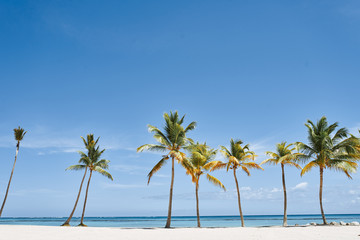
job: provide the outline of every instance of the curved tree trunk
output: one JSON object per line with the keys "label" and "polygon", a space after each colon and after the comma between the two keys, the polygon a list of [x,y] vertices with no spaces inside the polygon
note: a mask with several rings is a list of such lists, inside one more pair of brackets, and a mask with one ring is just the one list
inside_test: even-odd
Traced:
{"label": "curved tree trunk", "polygon": [[168,212],[167,221],[165,227],[166,228],[170,228],[171,222],[171,217],[172,203],[173,191],[174,175],[174,157],[172,157],[172,168],[171,183],[170,188],[169,201]]}
{"label": "curved tree trunk", "polygon": [[16,153],[14,162],[10,177],[6,191],[5,195],[0,211],[0,218],[1,216],[3,211],[7,198],[10,186],[16,163],[18,152],[19,152],[19,148],[20,142],[18,141],[16,148]]}
{"label": "curved tree trunk", "polygon": [[323,220],[323,224],[327,225],[328,224],[324,213],[322,202],[322,198],[323,182],[323,169],[324,168],[320,167],[320,188],[319,192],[320,206],[322,216]]}
{"label": "curved tree trunk", "polygon": [[236,185],[237,190],[238,200],[239,211],[241,219],[241,226],[244,227],[244,220],[242,211],[241,206],[240,195],[238,183],[236,175],[236,170],[234,167],[233,171]]}
{"label": "curved tree trunk", "polygon": [[197,227],[201,227],[200,222],[199,206],[199,202],[198,191],[199,186],[197,181],[196,186],[196,202],[197,218]]}
{"label": "curved tree trunk", "polygon": [[90,170],[90,173],[88,181],[87,186],[85,197],[83,209],[81,220],[81,221],[79,225],[80,226],[88,226],[83,223],[85,211],[87,199],[89,187],[92,174],[92,170]]}
{"label": "curved tree trunk", "polygon": [[80,197],[83,184],[85,178],[87,173],[87,166],[85,169],[85,172],[81,182],[79,190],[75,204],[71,213],[67,220],[60,226],[70,226],[70,222],[76,209],[79,198]]}
{"label": "curved tree trunk", "polygon": [[286,188],[285,179],[284,164],[281,164],[282,172],[282,182],[283,186],[284,200],[284,211],[283,222],[283,226],[288,226],[287,223],[287,197]]}

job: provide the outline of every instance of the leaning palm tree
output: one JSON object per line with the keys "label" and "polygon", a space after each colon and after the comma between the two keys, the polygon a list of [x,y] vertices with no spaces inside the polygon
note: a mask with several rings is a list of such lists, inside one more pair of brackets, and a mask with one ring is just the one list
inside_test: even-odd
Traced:
{"label": "leaning palm tree", "polygon": [[[74,206],[70,215],[67,219],[61,226],[70,226],[70,222],[76,209],[78,202],[79,198],[81,194],[83,183],[85,179],[87,173],[88,167],[88,165],[84,163],[87,163],[86,161],[79,160],[79,163],[82,163],[84,164],[82,164],[73,165],[67,168],[66,170],[84,170],[84,174],[81,182],[79,190]],[[86,148],[90,147],[91,146],[96,145],[99,139],[95,140],[93,134],[89,134],[88,136],[87,134],[87,140],[86,140],[82,137],[81,137],[83,141]]]}
{"label": "leaning palm tree", "polygon": [[227,163],[220,163],[213,167],[211,171],[222,168],[226,167],[228,172],[232,168],[236,185],[238,198],[238,203],[239,211],[241,219],[241,226],[244,227],[244,220],[242,211],[240,198],[240,194],[236,172],[237,169],[240,168],[250,177],[250,173],[249,169],[262,169],[258,164],[254,162],[256,156],[254,152],[249,150],[249,144],[242,146],[240,145],[244,143],[240,140],[236,140],[230,139],[230,150],[223,146],[222,145],[220,151],[228,161]]}
{"label": "leaning palm tree", "polygon": [[348,137],[348,132],[346,128],[341,128],[334,132],[338,125],[337,121],[329,126],[326,117],[323,117],[315,124],[308,119],[306,126],[308,130],[308,137],[309,145],[298,141],[297,146],[304,154],[301,158],[305,161],[312,160],[301,170],[301,176],[303,175],[314,167],[319,167],[320,173],[320,185],[319,192],[320,208],[324,225],[327,224],[326,218],[324,213],[322,201],[323,181],[323,173],[326,168],[343,172],[350,178],[351,178],[350,174],[356,171],[357,167],[357,163],[355,161],[359,159],[359,152],[357,149],[359,145],[359,139],[352,136]]}
{"label": "leaning palm tree", "polygon": [[281,165],[282,173],[282,179],[284,198],[284,207],[283,226],[287,226],[287,198],[285,180],[285,173],[284,169],[285,165],[293,166],[301,170],[301,166],[296,162],[300,154],[298,153],[294,153],[292,152],[296,149],[293,144],[287,144],[286,142],[282,142],[282,143],[276,145],[276,152],[266,152],[266,155],[270,156],[270,158],[263,161],[260,165],[265,164],[271,164],[275,165],[279,164]]}
{"label": "leaning palm tree", "polygon": [[191,122],[185,129],[182,125],[184,121],[185,115],[180,118],[177,111],[174,113],[170,111],[170,114],[166,113],[163,116],[165,120],[164,133],[158,128],[148,124],[148,131],[154,133],[154,137],[158,144],[147,144],[140,146],[137,150],[137,152],[141,152],[145,150],[154,151],[167,152],[167,154],[162,156],[162,158],[153,168],[148,175],[148,184],[149,184],[151,177],[165,164],[167,160],[171,158],[172,163],[171,178],[169,199],[168,214],[166,223],[165,228],[170,228],[171,222],[172,198],[173,194],[174,174],[174,161],[177,160],[178,164],[182,162],[185,156],[186,155],[182,152],[182,148],[186,148],[192,140],[186,137],[186,133],[196,127],[196,122]]}
{"label": "leaning palm tree", "polygon": [[[197,227],[201,227],[200,223],[199,204],[199,198],[198,194],[199,184],[199,180],[201,175],[205,174],[205,172],[211,170],[215,166],[221,162],[219,161],[214,161],[215,156],[217,151],[209,147],[206,143],[202,144],[197,143],[190,147],[191,155],[189,159],[185,158],[182,163],[182,164],[186,170],[186,173],[192,177],[192,181],[195,185],[196,204],[197,220]],[[226,190],[223,184],[216,178],[210,174],[206,173],[207,178],[211,183],[220,187]]]}
{"label": "leaning palm tree", "polygon": [[[81,163],[82,167],[80,168],[85,168],[82,166],[87,166],[90,172],[86,190],[84,203],[81,220],[79,226],[87,226],[82,222],[84,221],[84,217],[87,200],[89,187],[92,175],[94,171],[99,173],[113,181],[113,178],[110,173],[109,173],[104,169],[108,169],[108,163],[111,161],[103,159],[100,159],[101,156],[105,150],[106,149],[100,150],[100,146],[96,146],[97,141],[93,141],[89,143],[90,144],[86,147],[87,149],[87,155],[83,152],[79,152],[81,156],[79,163]],[[87,137],[93,140],[93,136]]]}
{"label": "leaning palm tree", "polygon": [[14,136],[16,141],[17,141],[15,158],[9,181],[7,187],[5,195],[0,211],[0,218],[1,216],[3,211],[7,198],[9,190],[13,175],[17,159],[17,157],[19,150],[20,143],[23,139],[23,138],[26,133],[27,132],[23,130],[25,129],[20,128],[20,125],[19,127],[14,129]]}

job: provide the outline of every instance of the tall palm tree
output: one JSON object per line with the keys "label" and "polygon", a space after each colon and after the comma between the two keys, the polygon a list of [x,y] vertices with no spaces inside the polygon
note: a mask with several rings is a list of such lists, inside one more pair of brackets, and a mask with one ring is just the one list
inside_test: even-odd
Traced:
{"label": "tall palm tree", "polygon": [[196,127],[196,122],[191,122],[185,129],[182,125],[184,121],[185,115],[180,118],[177,111],[175,113],[171,112],[169,114],[165,112],[163,116],[165,121],[164,132],[152,125],[148,125],[149,132],[154,133],[154,137],[158,144],[147,144],[140,146],[137,150],[137,152],[141,152],[145,150],[154,151],[167,152],[167,154],[162,156],[162,158],[153,168],[148,175],[148,185],[151,178],[171,157],[172,164],[171,177],[168,212],[167,220],[165,228],[170,228],[171,222],[172,198],[173,194],[174,174],[174,163],[176,159],[179,164],[183,161],[185,155],[182,151],[182,148],[186,148],[188,144],[193,141],[191,139],[186,137],[186,133]]}
{"label": "tall palm tree", "polygon": [[[92,175],[94,171],[99,173],[113,181],[113,178],[110,173],[108,173],[105,169],[109,169],[108,163],[111,161],[103,159],[100,159],[101,156],[105,150],[106,149],[100,150],[100,146],[96,146],[96,144],[98,140],[95,141],[90,141],[89,145],[86,147],[87,151],[87,155],[83,152],[79,152],[81,156],[79,163],[84,166],[88,166],[87,167],[90,171],[86,190],[84,203],[81,220],[79,226],[86,226],[83,222],[87,200],[89,187]],[[91,133],[90,136],[88,134],[88,139],[93,139],[93,137]],[[84,142],[86,141],[83,138]]]}
{"label": "tall palm tree", "polygon": [[237,190],[238,202],[239,211],[241,219],[241,226],[244,227],[244,220],[241,205],[240,194],[238,182],[236,174],[236,169],[240,168],[250,177],[250,173],[249,169],[261,169],[263,170],[261,166],[254,162],[256,156],[254,152],[249,150],[249,144],[242,146],[240,145],[244,143],[240,140],[236,140],[230,139],[230,150],[223,146],[222,145],[220,151],[228,161],[227,163],[220,163],[213,167],[211,171],[222,168],[226,167],[228,172],[232,168]]}
{"label": "tall palm tree", "polygon": [[327,223],[323,208],[322,200],[323,182],[323,175],[326,168],[343,172],[350,178],[351,178],[350,174],[356,171],[357,167],[357,163],[355,161],[359,159],[359,152],[357,149],[359,145],[359,139],[352,136],[348,137],[348,132],[346,128],[341,128],[334,132],[338,125],[337,121],[329,126],[325,115],[315,124],[311,121],[309,119],[305,125],[308,130],[308,137],[309,145],[298,141],[297,146],[304,154],[301,158],[305,161],[311,161],[301,170],[301,176],[312,169],[314,167],[319,167],[320,173],[320,185],[319,194],[320,206],[323,222],[325,225]]}
{"label": "tall palm tree", "polygon": [[281,165],[282,173],[282,179],[284,198],[284,207],[283,226],[287,226],[287,197],[285,179],[285,173],[284,169],[285,165],[293,166],[301,170],[301,166],[296,163],[296,161],[299,157],[299,153],[294,153],[292,152],[296,149],[293,144],[288,144],[285,142],[283,142],[279,144],[276,144],[276,152],[266,152],[266,153],[270,158],[263,161],[260,165],[265,164],[272,164],[276,165],[279,164]]}
{"label": "tall palm tree", "polygon": [[23,130],[25,129],[19,127],[14,129],[14,136],[16,141],[17,141],[15,158],[9,181],[7,187],[5,195],[0,211],[0,218],[1,216],[3,211],[7,198],[9,190],[13,175],[17,159],[17,156],[19,151],[20,143],[23,139],[24,136],[27,132]]}
{"label": "tall palm tree", "polygon": [[[87,163],[86,161],[79,160],[79,163],[82,163],[84,164],[82,164],[73,165],[67,168],[66,170],[85,170],[84,173],[80,186],[79,190],[74,206],[70,215],[68,218],[61,226],[70,226],[70,222],[76,209],[78,202],[79,198],[81,194],[83,183],[85,179],[87,173],[88,167],[88,165],[84,163]],[[86,140],[82,137],[81,137],[83,141],[86,148],[86,149],[91,146],[96,145],[99,139],[95,140],[93,134],[89,134],[88,136],[87,134],[87,140]]]}
{"label": "tall palm tree", "polygon": [[[197,143],[190,148],[191,154],[189,159],[185,158],[182,164],[186,170],[186,173],[192,177],[192,181],[195,185],[196,204],[197,220],[197,227],[201,227],[200,223],[199,204],[199,198],[198,194],[199,184],[199,180],[201,175],[205,174],[205,172],[210,170],[220,162],[218,161],[212,161],[215,157],[217,151],[209,147],[206,143],[202,144]],[[211,183],[220,187],[226,190],[225,186],[218,179],[207,173],[206,174],[207,178]]]}

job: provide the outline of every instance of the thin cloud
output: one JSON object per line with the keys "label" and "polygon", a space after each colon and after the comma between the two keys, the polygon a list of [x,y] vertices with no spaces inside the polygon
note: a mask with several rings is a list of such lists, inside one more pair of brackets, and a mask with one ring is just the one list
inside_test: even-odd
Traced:
{"label": "thin cloud", "polygon": [[157,174],[153,175],[153,177],[164,178],[169,178],[170,176],[171,175],[161,174]]}
{"label": "thin cloud", "polygon": [[302,182],[298,184],[294,187],[290,189],[294,191],[297,190],[306,190],[308,186],[308,182]]}
{"label": "thin cloud", "polygon": [[54,194],[60,195],[64,193],[61,191],[54,190],[50,189],[43,188],[39,188],[37,189],[25,189],[15,190],[9,193],[9,195],[16,196],[20,196],[37,195],[43,195],[41,194],[50,195],[56,195]]}
{"label": "thin cloud", "polygon": [[270,192],[272,193],[281,192],[282,190],[278,188],[273,188]]}
{"label": "thin cloud", "polygon": [[124,172],[130,174],[141,174],[147,170],[149,170],[145,168],[140,166],[135,165],[117,164],[116,165],[112,165],[111,169],[115,171]]}
{"label": "thin cloud", "polygon": [[[26,148],[33,149],[37,149],[41,150],[39,155],[62,153],[72,153],[84,150],[83,142],[79,136],[74,136],[74,133],[70,132],[66,133],[61,133],[47,129],[44,127],[35,127],[31,132],[27,133],[24,139],[21,143],[21,147]],[[134,152],[136,151],[136,147],[129,146],[119,141],[123,138],[108,136],[106,137],[101,137],[99,143],[100,147],[109,150],[122,150]],[[17,144],[10,133],[6,135],[0,136],[0,147],[7,148],[13,147]],[[66,134],[68,136],[63,136]]]}
{"label": "thin cloud", "polygon": [[142,188],[146,187],[146,184],[140,185],[142,184],[117,184],[113,183],[115,184],[104,184],[103,187],[106,188],[110,188],[125,189]]}
{"label": "thin cloud", "polygon": [[[145,188],[149,186],[144,182],[144,184],[131,184],[113,183],[103,183],[103,188],[107,188],[122,189],[128,189],[141,188]],[[164,185],[162,183],[152,182],[151,185],[160,186]]]}
{"label": "thin cloud", "polygon": [[357,124],[353,127],[349,128],[349,132],[354,135],[359,135],[360,123]]}
{"label": "thin cloud", "polygon": [[349,194],[354,195],[358,193],[354,190],[349,190]]}
{"label": "thin cloud", "polygon": [[[282,191],[274,190],[275,188],[270,189],[264,188],[253,189],[247,186],[240,188],[241,198],[247,200],[264,200],[262,199],[271,200],[277,200],[281,198],[281,194],[278,193]],[[233,200],[237,199],[237,191],[235,188],[226,192],[222,191],[204,192],[199,192],[202,198],[208,200]],[[174,199],[185,200],[194,200],[194,192],[189,192],[187,193],[173,194]],[[154,195],[150,196],[143,197],[146,199],[167,199],[169,195]]]}

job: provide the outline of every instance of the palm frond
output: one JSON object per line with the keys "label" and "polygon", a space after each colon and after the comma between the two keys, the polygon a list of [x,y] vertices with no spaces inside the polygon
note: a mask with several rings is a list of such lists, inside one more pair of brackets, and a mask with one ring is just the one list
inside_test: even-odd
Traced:
{"label": "palm frond", "polygon": [[147,176],[148,176],[148,182],[147,184],[151,183],[150,182],[150,180],[153,175],[154,174],[161,169],[161,168],[166,162],[166,160],[170,159],[168,158],[170,157],[166,156],[162,158],[153,168],[149,173]]}
{"label": "palm frond", "polygon": [[184,132],[185,131],[186,134],[187,132],[195,129],[197,124],[196,122],[192,122],[185,128]]}
{"label": "palm frond", "polygon": [[226,191],[226,190],[225,186],[220,182],[222,181],[220,181],[216,178],[208,174],[206,176],[208,180],[209,181],[213,184],[220,187]]}
{"label": "palm frond", "polygon": [[352,179],[351,175],[349,174],[354,173],[356,173],[358,165],[356,162],[349,161],[341,159],[332,159],[328,164],[327,166],[331,169],[342,172],[344,172],[348,178]]}
{"label": "palm frond", "polygon": [[298,164],[294,162],[288,161],[290,162],[286,162],[286,165],[290,165],[295,167],[299,169],[302,169],[302,167]]}
{"label": "palm frond", "polygon": [[95,171],[108,178],[111,180],[113,180],[113,178],[111,174],[105,170],[103,169],[99,166],[95,166],[94,171]]}
{"label": "palm frond", "polygon": [[81,164],[77,165],[74,165],[70,166],[64,170],[81,170],[86,168],[88,166],[84,165],[79,165]]}
{"label": "palm frond", "polygon": [[264,170],[260,165],[254,162],[248,162],[244,163],[241,165],[247,167],[245,168],[255,169],[259,169]]}
{"label": "palm frond", "polygon": [[241,166],[242,170],[249,176],[251,175],[250,172],[247,167],[243,166]]}
{"label": "palm frond", "polygon": [[109,167],[109,165],[108,165],[110,161],[105,159],[101,159],[101,160],[95,163],[94,162],[94,166],[98,166],[104,169],[108,169]]}
{"label": "palm frond", "polygon": [[15,140],[19,142],[23,140],[23,138],[27,132],[22,128],[19,125],[19,127],[14,129],[14,136]]}
{"label": "palm frond", "polygon": [[303,176],[306,172],[310,171],[313,167],[317,167],[318,165],[318,164],[315,160],[308,163],[308,164],[304,166],[301,172],[301,176]]}
{"label": "palm frond", "polygon": [[168,149],[165,146],[152,144],[145,144],[137,148],[137,152],[142,152],[147,150],[150,151],[155,151],[164,152]]}
{"label": "palm frond", "polygon": [[167,137],[166,138],[165,134],[160,131],[157,127],[150,125],[148,125],[148,128],[149,132],[155,133],[154,134],[154,138],[159,142],[164,145],[169,146],[171,145],[171,143]]}
{"label": "palm frond", "polygon": [[186,172],[186,174],[190,175],[194,174],[194,167],[191,162],[187,159],[185,157],[185,160],[184,158],[182,162],[181,160],[181,165],[185,168]]}
{"label": "palm frond", "polygon": [[227,167],[227,163],[224,163],[220,161],[217,161],[217,165],[216,163],[210,170],[210,172],[217,170],[223,169]]}
{"label": "palm frond", "polygon": [[267,164],[274,165],[278,164],[278,160],[274,158],[269,158],[271,159],[267,159],[261,162],[260,165]]}
{"label": "palm frond", "polygon": [[207,163],[203,166],[204,169],[208,171],[212,171],[217,169],[221,169],[219,168],[221,164],[224,164],[220,161],[212,161]]}

